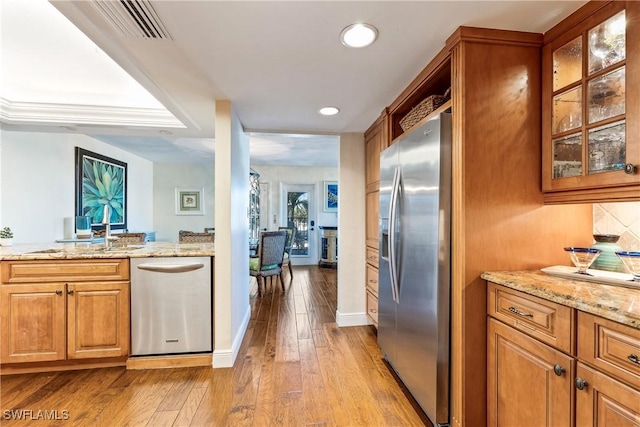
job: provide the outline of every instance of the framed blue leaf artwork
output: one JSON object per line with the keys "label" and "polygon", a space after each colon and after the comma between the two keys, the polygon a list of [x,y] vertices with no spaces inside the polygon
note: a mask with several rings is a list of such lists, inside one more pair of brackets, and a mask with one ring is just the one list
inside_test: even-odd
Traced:
{"label": "framed blue leaf artwork", "polygon": [[337,212],[338,208],[338,185],[337,181],[324,181],[324,193],[323,210],[326,212]]}
{"label": "framed blue leaf artwork", "polygon": [[123,162],[81,148],[76,146],[75,157],[76,180],[75,184],[76,202],[76,215],[90,217],[92,229],[99,230],[105,228],[102,223],[105,204],[110,207],[110,223],[112,229],[127,229],[127,164]]}

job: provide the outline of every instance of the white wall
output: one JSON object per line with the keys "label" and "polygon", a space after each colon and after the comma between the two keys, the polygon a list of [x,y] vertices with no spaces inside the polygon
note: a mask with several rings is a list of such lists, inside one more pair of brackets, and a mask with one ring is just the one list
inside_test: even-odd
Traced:
{"label": "white wall", "polygon": [[[214,227],[215,222],[214,207],[215,195],[214,182],[214,165],[154,163],[154,180],[153,191],[154,195],[153,216],[154,228],[156,232],[156,240],[163,241],[178,241],[178,230],[189,230],[197,232],[203,232],[205,227]],[[204,188],[204,215],[175,215],[175,187],[185,187]]]}
{"label": "white wall", "polygon": [[2,221],[1,226],[10,226],[15,234],[14,243],[50,242],[63,237],[63,218],[75,216],[75,146],[79,147],[128,163],[127,226],[130,231],[147,231],[153,228],[153,180],[153,164],[149,161],[85,135],[77,134],[26,132],[0,130],[1,141],[0,192],[2,200],[0,217]]}
{"label": "white wall", "polygon": [[215,264],[214,305],[214,344],[213,367],[229,367],[233,365],[250,319],[249,292],[249,236],[247,215],[249,198],[249,142],[236,115],[232,111],[230,101],[216,101],[215,127],[216,131],[215,182],[216,251]]}
{"label": "white wall", "polygon": [[4,136],[4,132],[0,129],[0,228],[5,227],[3,226],[2,207],[2,169],[3,171],[2,164],[2,141]]}
{"label": "white wall", "polygon": [[365,211],[366,201],[364,189],[365,185],[365,147],[363,134],[348,133],[340,135],[340,164],[339,168],[340,184],[338,197],[339,209],[339,217],[338,236],[340,256],[338,266],[338,295],[336,321],[339,326],[347,326],[364,325],[370,323],[366,314],[365,265],[366,267],[365,234]]}

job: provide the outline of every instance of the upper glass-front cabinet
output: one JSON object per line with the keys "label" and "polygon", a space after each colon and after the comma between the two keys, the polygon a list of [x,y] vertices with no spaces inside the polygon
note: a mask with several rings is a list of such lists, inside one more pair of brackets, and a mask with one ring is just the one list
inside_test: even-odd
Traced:
{"label": "upper glass-front cabinet", "polygon": [[[581,24],[570,27],[545,46],[543,52],[543,188],[544,192],[579,190],[640,183],[637,167],[640,154],[640,145],[636,129],[631,136],[627,131],[629,127],[638,126],[639,118],[628,111],[627,94],[632,87],[637,89],[639,76],[631,75],[631,71],[639,72],[637,59],[629,60],[627,54],[638,55],[638,41],[630,42],[630,34],[637,36],[638,28],[630,29],[629,18],[629,2],[613,2],[589,16]],[[639,109],[634,99],[632,108],[637,115]],[[638,14],[638,6],[632,6],[631,14]]]}

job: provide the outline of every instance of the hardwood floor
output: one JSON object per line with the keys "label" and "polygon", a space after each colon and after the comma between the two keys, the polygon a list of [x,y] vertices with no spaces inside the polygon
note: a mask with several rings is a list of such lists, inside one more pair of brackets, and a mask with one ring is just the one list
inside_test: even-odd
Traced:
{"label": "hardwood floor", "polygon": [[[226,369],[188,368],[128,371],[123,368],[110,368],[65,372],[2,376],[0,384],[0,424],[8,426],[38,425],[91,426],[275,426],[410,426],[431,425],[398,384],[383,361],[376,343],[375,331],[369,326],[340,328],[335,323],[336,301],[336,270],[296,265],[292,284],[287,279],[284,297],[278,283],[268,286],[266,294],[259,299],[254,281],[251,297],[252,316],[234,367]],[[48,416],[57,416],[58,421],[8,419],[10,410],[31,410],[30,418],[38,417],[40,411],[48,411]]]}

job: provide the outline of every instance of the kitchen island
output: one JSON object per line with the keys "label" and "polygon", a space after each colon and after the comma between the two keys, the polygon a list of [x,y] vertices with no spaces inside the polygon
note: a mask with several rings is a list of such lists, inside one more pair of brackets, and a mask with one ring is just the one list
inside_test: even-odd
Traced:
{"label": "kitchen island", "polygon": [[[101,244],[61,244],[57,243],[25,244],[0,248],[0,374],[130,365],[131,345],[131,284],[130,259],[153,259],[157,261],[180,257],[214,261],[214,243],[179,243],[149,242],[141,245],[116,245],[108,248]],[[211,352],[193,360],[186,360],[181,355],[165,360],[158,365],[157,356],[151,360],[136,359],[137,367],[211,364]],[[213,278],[209,277],[206,286],[210,288]]]}

